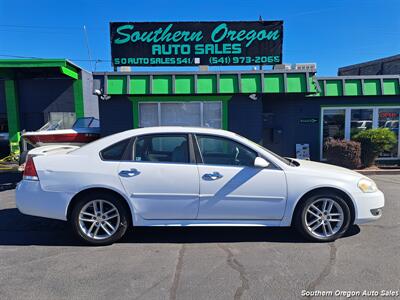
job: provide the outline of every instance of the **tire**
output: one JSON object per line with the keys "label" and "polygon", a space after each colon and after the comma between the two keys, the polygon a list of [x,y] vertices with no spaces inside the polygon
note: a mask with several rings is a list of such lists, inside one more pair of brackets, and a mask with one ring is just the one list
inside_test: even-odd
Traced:
{"label": "tire", "polygon": [[[351,216],[348,204],[340,196],[333,194],[318,194],[310,197],[301,203],[299,208],[296,212],[295,219],[295,228],[307,239],[316,242],[331,242],[341,237],[348,229],[350,225]],[[331,208],[329,214],[328,211],[329,207]],[[333,202],[332,206],[329,205]],[[324,211],[324,205],[326,206]]]}
{"label": "tire", "polygon": [[[126,207],[119,198],[112,194],[106,193],[95,192],[84,196],[75,204],[71,213],[70,221],[74,232],[81,240],[87,244],[99,246],[108,245],[114,243],[123,237],[130,223],[129,218],[130,215]],[[94,206],[94,205],[96,205],[96,212]]]}

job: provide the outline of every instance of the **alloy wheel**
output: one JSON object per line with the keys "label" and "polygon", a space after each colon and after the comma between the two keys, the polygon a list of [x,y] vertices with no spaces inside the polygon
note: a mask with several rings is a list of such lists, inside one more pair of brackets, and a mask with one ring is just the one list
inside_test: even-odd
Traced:
{"label": "alloy wheel", "polygon": [[344,213],[342,208],[338,202],[333,199],[327,198],[319,198],[314,201],[306,207],[305,219],[305,223],[308,231],[313,235],[319,238],[328,238],[334,235],[339,232],[343,224],[344,220]]}
{"label": "alloy wheel", "polygon": [[88,237],[92,239],[101,240],[107,239],[114,235],[117,231],[119,227],[120,221],[120,215],[118,210],[115,205],[108,201],[100,199],[96,199],[89,202],[83,206],[79,213],[79,226],[83,233]]}

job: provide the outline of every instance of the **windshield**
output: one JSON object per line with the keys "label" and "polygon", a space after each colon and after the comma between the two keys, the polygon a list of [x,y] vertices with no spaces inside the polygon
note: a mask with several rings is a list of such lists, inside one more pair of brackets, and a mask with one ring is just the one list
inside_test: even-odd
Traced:
{"label": "windshield", "polygon": [[96,128],[100,127],[100,124],[98,119],[91,117],[83,117],[85,118],[81,118],[77,119],[73,126],[73,128]]}
{"label": "windshield", "polygon": [[239,137],[246,139],[246,141],[253,145],[263,149],[263,150],[267,152],[273,156],[278,159],[282,162],[290,166],[292,166],[293,165],[291,161],[290,160],[280,156],[277,154],[258,144],[248,139],[241,136]]}
{"label": "windshield", "polygon": [[55,121],[50,121],[40,128],[38,131],[51,131],[60,129],[62,125],[62,120],[59,120]]}

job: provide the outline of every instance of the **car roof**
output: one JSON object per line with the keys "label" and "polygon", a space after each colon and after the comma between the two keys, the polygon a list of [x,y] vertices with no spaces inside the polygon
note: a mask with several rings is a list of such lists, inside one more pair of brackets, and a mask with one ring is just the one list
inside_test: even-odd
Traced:
{"label": "car roof", "polygon": [[114,134],[100,139],[85,145],[78,149],[72,152],[78,153],[81,152],[90,151],[93,149],[100,149],[108,146],[120,141],[136,136],[148,134],[154,134],[177,133],[197,133],[217,135],[226,137],[235,138],[240,138],[240,136],[232,132],[220,129],[200,127],[171,126],[159,126],[157,127],[148,127],[133,129]]}

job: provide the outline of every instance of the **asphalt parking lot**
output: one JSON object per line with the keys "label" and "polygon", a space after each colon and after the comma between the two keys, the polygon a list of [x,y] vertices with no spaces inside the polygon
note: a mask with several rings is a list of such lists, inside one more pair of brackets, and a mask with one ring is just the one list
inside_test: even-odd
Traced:
{"label": "asphalt parking lot", "polygon": [[400,175],[380,175],[372,177],[386,194],[386,205],[383,217],[377,222],[358,227],[354,226],[346,237],[330,244],[315,244],[306,242],[290,229],[274,228],[140,228],[131,230],[121,242],[105,247],[87,247],[78,243],[72,234],[67,223],[22,215],[15,207],[14,190],[0,192],[0,299],[154,299],[302,299],[302,291],[375,291],[400,291]]}

